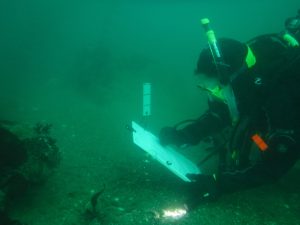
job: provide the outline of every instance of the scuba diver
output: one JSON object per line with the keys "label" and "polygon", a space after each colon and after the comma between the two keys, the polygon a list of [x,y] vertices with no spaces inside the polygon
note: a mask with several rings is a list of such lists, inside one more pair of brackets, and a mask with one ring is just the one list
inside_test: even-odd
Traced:
{"label": "scuba diver", "polygon": [[195,72],[200,82],[198,87],[208,93],[208,110],[199,118],[180,127],[165,127],[160,130],[159,138],[162,145],[175,145],[179,147],[189,145],[196,145],[202,141],[209,140],[213,147],[211,155],[217,156],[216,173],[210,174],[190,174],[186,175],[193,181],[191,185],[192,202],[188,203],[191,208],[201,201],[206,199],[210,200],[215,199],[222,194],[250,188],[274,182],[284,175],[299,160],[300,150],[299,142],[300,134],[300,52],[299,43],[294,36],[297,32],[263,35],[244,43],[232,39],[224,38],[217,39],[209,25],[209,19],[203,19],[202,22],[208,38],[208,46],[201,51]]}

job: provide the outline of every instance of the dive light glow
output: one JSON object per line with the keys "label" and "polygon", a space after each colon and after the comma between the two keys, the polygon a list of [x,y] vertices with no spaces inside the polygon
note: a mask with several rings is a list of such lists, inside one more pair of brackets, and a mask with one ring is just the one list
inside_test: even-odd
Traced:
{"label": "dive light glow", "polygon": [[187,214],[187,213],[186,209],[182,209],[178,208],[179,209],[168,210],[164,210],[163,213],[163,217],[166,218],[179,219]]}

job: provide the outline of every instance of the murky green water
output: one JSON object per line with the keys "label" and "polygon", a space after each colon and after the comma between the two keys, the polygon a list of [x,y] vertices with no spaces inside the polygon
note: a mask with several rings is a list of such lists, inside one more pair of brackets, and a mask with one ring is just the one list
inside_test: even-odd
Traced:
{"label": "murky green water", "polygon": [[[156,134],[162,126],[175,123],[183,119],[196,117],[206,109],[205,95],[197,90],[193,74],[199,52],[207,42],[200,23],[201,17],[209,17],[218,37],[229,37],[244,41],[261,34],[282,31],[285,18],[295,15],[300,2],[279,0],[273,1],[222,1],[218,0],[206,1],[189,0],[185,1],[129,1],[121,0],[103,1],[99,0],[75,1],[43,1],[1,0],[0,7],[0,118],[25,123],[47,122],[53,124],[53,133],[63,154],[61,166],[45,186],[31,192],[22,203],[15,203],[10,214],[31,225],[64,224],[68,225],[81,224],[262,224],[270,225],[299,224],[299,190],[291,188],[292,185],[300,187],[296,181],[297,175],[292,174],[283,182],[273,187],[266,187],[225,197],[218,203],[204,204],[195,212],[190,213],[182,219],[174,221],[162,218],[161,213],[165,208],[182,206],[184,202],[183,183],[143,154],[131,143],[131,137],[124,127],[132,120],[140,120],[142,113],[142,83],[151,82],[153,87],[152,114],[148,127]],[[82,218],[82,214],[85,210],[93,193],[101,189],[105,184],[105,190],[99,199],[99,210],[102,216],[99,220]]]}

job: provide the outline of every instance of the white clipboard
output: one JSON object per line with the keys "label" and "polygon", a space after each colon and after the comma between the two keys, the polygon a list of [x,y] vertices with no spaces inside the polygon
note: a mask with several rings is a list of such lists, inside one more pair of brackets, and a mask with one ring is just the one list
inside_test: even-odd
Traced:
{"label": "white clipboard", "polygon": [[157,137],[136,123],[136,122],[132,121],[133,142],[143,150],[148,153],[157,161],[164,166],[173,173],[184,181],[191,182],[191,180],[185,175],[190,173],[193,174],[201,174],[200,169],[191,161],[178,152],[174,150],[173,146],[164,146],[160,145],[159,140]]}

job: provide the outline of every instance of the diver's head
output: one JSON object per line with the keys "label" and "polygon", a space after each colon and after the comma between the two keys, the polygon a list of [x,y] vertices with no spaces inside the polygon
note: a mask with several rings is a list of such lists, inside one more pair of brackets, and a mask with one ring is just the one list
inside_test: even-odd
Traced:
{"label": "diver's head", "polygon": [[[217,40],[218,46],[221,52],[222,56],[222,61],[223,61],[221,65],[217,65],[210,51],[209,47],[203,49],[200,54],[195,72],[196,75],[205,77],[210,78],[218,79],[222,83],[228,82],[231,78],[230,76],[238,71],[244,65],[247,54],[247,45],[238,41],[231,39],[226,38],[222,38]],[[220,74],[221,71],[217,70],[223,67],[223,73]],[[224,74],[224,68],[226,70]]]}
{"label": "diver's head", "polygon": [[[238,41],[231,39],[226,38],[218,39],[218,46],[221,52],[222,56],[222,61],[223,61],[221,65],[217,65],[210,51],[209,47],[203,49],[200,54],[195,72],[196,75],[203,75],[209,78],[217,78],[222,83],[226,83],[231,79],[230,76],[239,70],[244,65],[247,54],[247,45]],[[222,68],[223,72],[220,76],[221,71],[218,71],[218,68]]]}
{"label": "diver's head", "polygon": [[247,45],[238,41],[231,39],[226,38],[222,38],[217,40],[218,47],[221,53],[222,57],[222,61],[220,62],[215,61],[209,47],[202,50],[200,54],[195,72],[195,75],[199,78],[199,83],[198,87],[209,92],[218,99],[224,101],[224,97],[222,93],[223,87],[228,85],[241,70],[245,65],[246,58],[248,53],[248,49]]}

